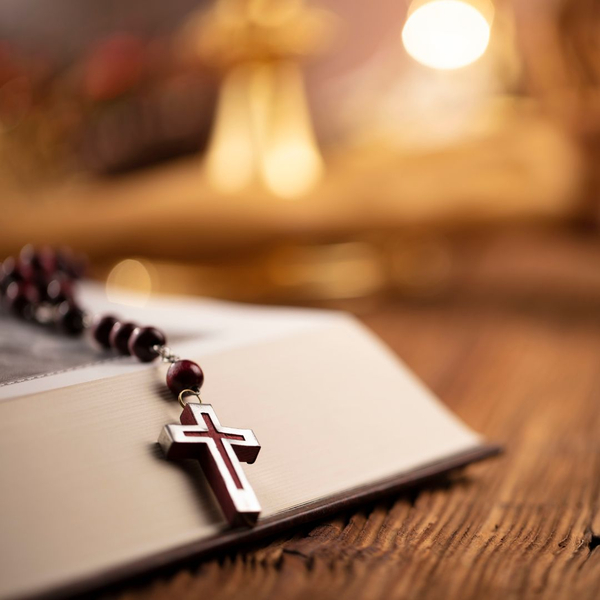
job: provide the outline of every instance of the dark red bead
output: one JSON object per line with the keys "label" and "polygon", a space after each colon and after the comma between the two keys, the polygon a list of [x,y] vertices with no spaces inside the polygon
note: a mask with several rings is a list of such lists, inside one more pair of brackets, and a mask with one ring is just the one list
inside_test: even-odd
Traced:
{"label": "dark red bead", "polygon": [[6,258],[2,264],[2,271],[5,276],[10,277],[15,280],[19,280],[22,279],[21,275],[18,268],[18,264],[13,256]]}
{"label": "dark red bead", "polygon": [[75,336],[81,334],[85,328],[84,323],[85,314],[83,310],[77,306],[67,301],[65,301],[59,306],[57,324],[59,328],[66,334]]}
{"label": "dark red bead", "polygon": [[73,299],[73,290],[71,282],[67,278],[58,277],[60,278],[53,279],[47,284],[46,291],[47,301],[53,304],[59,304],[65,301]]}
{"label": "dark red bead", "polygon": [[20,260],[16,260],[12,257],[8,257],[2,264],[2,271],[4,275],[12,280],[21,281],[29,280],[33,277],[33,272],[31,267]]}
{"label": "dark red bead", "polygon": [[166,339],[163,333],[159,330],[153,327],[145,327],[143,328],[137,327],[129,338],[128,346],[129,352],[142,362],[150,362],[156,359],[160,355],[152,348],[155,346],[161,346],[166,343]]}
{"label": "dark red bead", "polygon": [[117,318],[111,315],[100,316],[100,315],[95,318],[92,328],[92,334],[94,339],[103,347],[107,349],[111,347],[110,341],[109,339],[112,328],[117,322]]}
{"label": "dark red bead", "polygon": [[44,267],[42,258],[40,253],[36,251],[34,247],[30,243],[22,248],[19,257],[19,263],[30,268],[35,272],[41,271]]}
{"label": "dark red bead", "polygon": [[178,360],[169,367],[166,378],[167,385],[173,394],[177,396],[184,390],[188,389],[195,391],[199,391],[204,382],[204,375],[202,370],[199,365],[192,361],[188,360]]}
{"label": "dark red bead", "polygon": [[35,286],[39,296],[40,302],[48,302],[49,298],[47,292],[48,284],[48,280],[43,272],[35,272],[30,282]]}
{"label": "dark red bead", "polygon": [[111,347],[119,352],[119,354],[125,355],[129,355],[130,353],[128,346],[129,339],[134,331],[137,327],[136,323],[128,322],[123,323],[118,322],[114,324],[109,336],[109,340]]}
{"label": "dark red bead", "polygon": [[33,317],[33,310],[39,299],[36,288],[28,282],[18,281],[12,281],[6,289],[6,305],[14,314],[20,317],[29,318]]}
{"label": "dark red bead", "polygon": [[51,246],[44,246],[39,250],[38,254],[40,263],[43,270],[48,278],[52,278],[52,276],[56,273],[57,269],[57,264],[56,253]]}

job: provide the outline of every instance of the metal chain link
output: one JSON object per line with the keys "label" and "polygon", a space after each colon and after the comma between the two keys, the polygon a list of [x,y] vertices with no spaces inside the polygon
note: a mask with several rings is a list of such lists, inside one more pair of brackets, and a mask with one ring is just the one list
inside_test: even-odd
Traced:
{"label": "metal chain link", "polygon": [[172,351],[168,346],[162,345],[153,345],[152,350],[158,353],[161,358],[163,362],[173,363],[181,359],[180,357],[172,352]]}

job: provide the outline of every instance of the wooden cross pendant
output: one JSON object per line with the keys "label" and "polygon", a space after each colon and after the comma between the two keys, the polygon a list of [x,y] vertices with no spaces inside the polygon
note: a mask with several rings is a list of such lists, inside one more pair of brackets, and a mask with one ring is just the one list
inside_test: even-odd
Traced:
{"label": "wooden cross pendant", "polygon": [[212,405],[200,403],[188,403],[180,416],[181,424],[170,424],[165,426],[159,438],[159,442],[168,459],[196,459],[200,461],[201,466],[225,516],[231,525],[255,525],[261,509],[255,494],[245,476],[240,462],[254,463],[260,450],[260,446],[252,430],[221,427]]}

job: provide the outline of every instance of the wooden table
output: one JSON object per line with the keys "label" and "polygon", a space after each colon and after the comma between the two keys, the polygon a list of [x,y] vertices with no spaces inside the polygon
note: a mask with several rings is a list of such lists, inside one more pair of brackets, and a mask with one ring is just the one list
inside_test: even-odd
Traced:
{"label": "wooden table", "polygon": [[[447,482],[384,501],[224,557],[156,574],[117,590],[128,598],[383,598],[500,598],[529,597],[598,598],[600,594],[600,451],[600,246],[595,238],[546,234],[532,240],[527,234],[510,243],[502,242],[481,254],[453,294],[435,302],[415,304],[388,301],[362,317],[464,421],[493,441],[507,445],[503,456],[474,466]],[[513,276],[512,285],[501,273]]]}

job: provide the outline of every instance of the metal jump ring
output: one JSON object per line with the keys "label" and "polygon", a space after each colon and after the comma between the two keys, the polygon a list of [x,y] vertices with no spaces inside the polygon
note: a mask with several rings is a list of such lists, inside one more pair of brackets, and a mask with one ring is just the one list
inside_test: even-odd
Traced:
{"label": "metal jump ring", "polygon": [[164,345],[160,345],[156,344],[157,345],[153,345],[151,349],[158,354],[161,358],[163,362],[167,362],[172,363],[176,362],[181,359],[175,354],[171,350],[168,346]]}
{"label": "metal jump ring", "polygon": [[179,402],[183,409],[189,403],[185,401],[185,396],[183,395],[193,395],[197,397],[199,403],[201,404],[202,402],[199,392],[191,389],[184,389],[179,393],[178,398]]}

